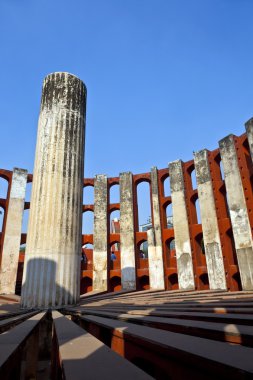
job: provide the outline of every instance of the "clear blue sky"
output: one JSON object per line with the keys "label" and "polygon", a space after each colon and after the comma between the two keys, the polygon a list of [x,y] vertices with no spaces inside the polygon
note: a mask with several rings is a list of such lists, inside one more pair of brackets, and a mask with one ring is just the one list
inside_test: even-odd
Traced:
{"label": "clear blue sky", "polygon": [[85,171],[86,178],[99,173],[116,176],[122,171],[147,172],[151,166],[166,167],[168,162],[180,158],[186,161],[192,159],[192,152],[204,148],[215,149],[219,140],[230,133],[239,134],[244,133],[244,122],[253,115],[253,0],[59,0],[0,0],[0,108],[1,136],[0,167],[10,169],[16,166],[33,171],[35,146],[42,80],[47,74],[56,71],[68,71],[78,76],[85,82],[88,90]]}
{"label": "clear blue sky", "polygon": [[32,173],[33,167],[42,78],[52,71],[68,71],[77,75],[86,83],[88,90],[85,173],[87,177],[103,172],[113,177],[122,171],[145,172],[154,164],[163,169],[169,161],[179,158],[186,160],[192,159],[192,151],[206,147],[212,149],[217,146],[217,141],[229,133],[241,134],[244,130],[244,122],[253,115],[253,0],[71,0],[0,0],[0,44],[1,48],[0,77],[1,167],[10,169],[14,166],[26,168]]}

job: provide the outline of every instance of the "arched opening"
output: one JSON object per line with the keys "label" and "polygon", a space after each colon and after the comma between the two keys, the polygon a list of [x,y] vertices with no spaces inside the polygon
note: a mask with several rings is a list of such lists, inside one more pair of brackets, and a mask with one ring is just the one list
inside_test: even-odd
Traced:
{"label": "arched opening", "polygon": [[201,216],[199,203],[199,199],[197,198],[196,197],[195,203],[195,207],[197,220],[197,224],[201,224],[202,223],[201,220]]}
{"label": "arched opening", "polygon": [[227,195],[225,183],[224,183],[219,190],[222,195],[224,202],[224,206],[226,207],[223,207],[223,214],[226,214],[223,216],[229,218],[230,216],[228,204],[227,197]]}
{"label": "arched opening", "polygon": [[173,214],[172,203],[171,203],[167,205],[166,210],[166,217],[167,225],[167,229],[173,229]]}
{"label": "arched opening", "polygon": [[120,269],[120,242],[118,241],[114,241],[110,246],[110,269],[114,270],[116,269]]}
{"label": "arched opening", "polygon": [[7,199],[8,191],[9,182],[4,178],[2,177],[0,177],[0,198],[5,199]]}
{"label": "arched opening", "polygon": [[191,180],[192,188],[193,190],[197,189],[197,185],[196,174],[194,167],[193,170],[191,172]]}
{"label": "arched opening", "polygon": [[232,277],[233,284],[235,289],[242,290],[242,288],[240,274],[239,272],[236,272]]}
{"label": "arched opening", "polygon": [[203,239],[203,235],[204,234],[200,233],[195,237],[195,243],[196,241],[195,248],[195,253],[196,261],[198,266],[206,266],[205,251],[204,243]]}
{"label": "arched opening", "polygon": [[94,215],[93,211],[89,210],[83,212],[82,221],[82,234],[84,235],[93,234],[94,228]]}
{"label": "arched opening", "polygon": [[170,181],[170,177],[169,176],[165,178],[163,182],[164,197],[172,196],[171,195]]}
{"label": "arched opening", "polygon": [[27,182],[26,186],[25,197],[25,202],[30,202],[31,200],[32,184],[32,182]]}
{"label": "arched opening", "polygon": [[165,245],[166,243],[166,264],[167,268],[175,268],[177,267],[176,260],[175,240],[174,237],[170,237],[172,238],[167,239]]}
{"label": "arched opening", "polygon": [[148,243],[146,240],[144,241],[140,244],[138,248],[139,248],[138,250],[140,260],[141,259],[147,259],[148,257]]}
{"label": "arched opening", "polygon": [[82,245],[81,260],[81,270],[92,270],[93,268],[93,245],[89,243]]}
{"label": "arched opening", "polygon": [[17,273],[16,279],[15,292],[16,295],[21,295],[22,281],[24,265],[25,253],[26,245],[25,243],[20,245],[19,257]]}
{"label": "arched opening", "polygon": [[29,216],[30,209],[25,209],[23,212],[22,222],[22,226],[21,231],[23,233],[27,233],[28,228]]}
{"label": "arched opening", "polygon": [[223,180],[224,182],[225,178],[224,169],[223,164],[221,158],[219,164],[220,170],[220,174],[221,180]]}
{"label": "arched opening", "polygon": [[199,278],[201,286],[201,290],[207,290],[209,289],[209,285],[208,274],[206,273],[204,273],[200,275]]}
{"label": "arched opening", "polygon": [[115,210],[110,213],[110,232],[115,234],[116,233],[120,233],[120,210]]}
{"label": "arched opening", "polygon": [[83,188],[83,204],[86,205],[93,205],[94,203],[94,187],[92,185],[88,185]]}
{"label": "arched opening", "polygon": [[236,250],[234,238],[232,228],[230,228],[226,231],[227,241],[228,248],[229,260],[229,264],[236,265],[238,265]]}
{"label": "arched opening", "polygon": [[151,212],[150,191],[150,185],[149,183],[145,181],[146,182],[140,182],[137,186],[137,197],[138,217],[138,221],[139,227],[138,231],[142,231],[144,226],[151,224]]}
{"label": "arched opening", "polygon": [[177,273],[174,273],[168,276],[168,290],[177,290],[179,288],[178,285],[178,277]]}
{"label": "arched opening", "polygon": [[3,232],[3,224],[5,211],[3,207],[0,207],[0,232]]}
{"label": "arched opening", "polygon": [[80,288],[80,293],[81,295],[89,292],[92,291],[92,279],[90,277],[86,276],[81,279]]}
{"label": "arched opening", "polygon": [[149,276],[145,275],[143,277],[142,275],[139,279],[139,289],[142,290],[148,290],[150,288],[149,281]]}
{"label": "arched opening", "polygon": [[147,240],[143,240],[139,241],[136,247],[136,261],[137,269],[148,269],[149,265],[148,260],[148,244]]}
{"label": "arched opening", "polygon": [[115,184],[110,187],[110,204],[120,203],[120,188],[119,184]]}
{"label": "arched opening", "polygon": [[121,278],[119,276],[115,276],[111,278],[109,284],[109,291],[113,292],[120,291],[121,289]]}

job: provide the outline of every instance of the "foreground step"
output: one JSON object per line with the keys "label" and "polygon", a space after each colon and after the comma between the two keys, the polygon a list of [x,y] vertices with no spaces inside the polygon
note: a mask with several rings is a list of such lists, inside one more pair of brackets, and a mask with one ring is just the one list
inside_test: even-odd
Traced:
{"label": "foreground step", "polygon": [[33,316],[9,331],[0,335],[0,379],[9,380],[20,379],[21,363],[23,351],[29,340],[30,342],[29,346],[31,350],[27,350],[26,355],[29,368],[25,371],[27,378],[35,373],[37,360],[38,337],[39,327],[40,324],[47,314],[43,312]]}
{"label": "foreground step", "polygon": [[157,379],[213,379],[214,376],[224,379],[253,379],[253,349],[251,348],[214,341],[210,340],[161,330],[148,327],[133,325],[135,324],[89,315],[80,317],[76,317],[76,321],[95,336],[110,346],[114,350],[129,360],[140,366]]}
{"label": "foreground step", "polygon": [[128,322],[168,331],[200,337],[220,341],[243,345],[246,346],[253,347],[253,330],[252,326],[236,325],[233,323],[228,324],[226,323],[218,323],[189,320],[184,320],[173,318],[156,317],[136,315],[137,316],[126,314],[120,314],[113,312],[94,310],[83,311],[83,314],[89,314]]}
{"label": "foreground step", "polygon": [[147,380],[152,378],[141,370],[114,352],[98,340],[58,312],[54,311],[52,313],[54,330],[53,343],[54,344],[53,351],[56,355],[57,351],[59,356],[53,359],[53,379],[62,378],[66,380],[73,380],[84,379],[93,380],[100,378],[104,380],[125,379],[127,380],[132,379]]}
{"label": "foreground step", "polygon": [[[144,316],[153,316],[171,318],[183,319],[190,320],[209,321],[217,323],[226,323],[233,324],[246,325],[253,326],[253,314],[226,314],[197,312],[165,311],[150,309],[139,309],[130,310],[127,308],[117,308],[103,307],[103,311],[107,312],[111,312],[119,314],[137,315]],[[70,308],[66,309],[66,313],[81,314],[92,314],[96,311],[101,311],[101,307],[97,308],[90,307],[85,308],[79,307],[81,308]]]}
{"label": "foreground step", "polygon": [[38,313],[38,311],[33,311],[35,312],[21,313],[20,315],[16,315],[7,319],[5,315],[5,318],[2,320],[0,317],[0,333],[2,333],[14,327],[20,323],[24,321],[29,318]]}

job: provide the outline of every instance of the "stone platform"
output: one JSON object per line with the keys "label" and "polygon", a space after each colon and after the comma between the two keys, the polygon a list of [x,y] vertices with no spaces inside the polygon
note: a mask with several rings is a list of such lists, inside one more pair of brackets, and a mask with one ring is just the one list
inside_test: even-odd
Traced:
{"label": "stone platform", "polygon": [[211,379],[215,377],[225,379],[253,379],[253,299],[253,292],[195,291],[140,291],[142,292],[94,293],[83,296],[79,305],[58,310],[36,310],[22,311],[19,307],[19,300],[17,296],[4,296],[0,298],[0,379],[26,379],[31,378],[42,379],[111,379],[115,376],[125,379]]}

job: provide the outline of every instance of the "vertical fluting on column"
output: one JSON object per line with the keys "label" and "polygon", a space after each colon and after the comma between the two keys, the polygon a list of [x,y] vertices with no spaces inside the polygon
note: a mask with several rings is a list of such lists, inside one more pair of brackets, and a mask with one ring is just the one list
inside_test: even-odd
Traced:
{"label": "vertical fluting on column", "polygon": [[164,276],[163,258],[162,243],[162,239],[161,224],[159,204],[158,178],[157,168],[152,166],[151,171],[151,188],[152,200],[153,222],[153,229],[147,232],[148,240],[148,257],[149,267],[150,289],[165,289]]}
{"label": "vertical fluting on column", "polygon": [[1,262],[0,279],[0,294],[15,294],[15,289],[18,265],[20,246],[22,222],[24,207],[25,195],[27,180],[27,170],[15,168],[13,170],[7,217],[5,233],[3,244],[3,253]]}
{"label": "vertical fluting on column", "polygon": [[225,273],[220,238],[213,190],[208,158],[208,151],[205,149],[195,153],[194,158],[195,167],[197,182],[197,186],[200,209],[204,242],[207,267],[210,289],[220,289],[227,290]]}
{"label": "vertical fluting on column", "polygon": [[78,303],[80,291],[80,263],[82,228],[82,193],[84,158],[84,146],[86,94],[86,88],[82,81],[68,73],[54,73],[47,76],[44,80],[38,129],[37,141],[30,212],[24,270],[21,303],[23,308],[40,307],[53,307]]}
{"label": "vertical fluting on column", "polygon": [[178,276],[179,288],[184,290],[189,289],[195,289],[194,280],[194,276],[192,259],[190,239],[188,220],[185,197],[185,190],[183,174],[182,162],[180,159],[169,164],[170,181],[173,216],[173,222],[175,238],[176,255],[178,272]]}
{"label": "vertical fluting on column", "polygon": [[247,210],[243,187],[241,178],[233,135],[229,135],[219,142],[220,152],[224,169],[225,183],[226,187],[228,204],[236,249],[237,256],[243,290],[253,290],[253,260],[252,239],[252,235]]}
{"label": "vertical fluting on column", "polygon": [[104,175],[96,175],[94,183],[94,227],[93,244],[94,248],[93,253],[93,291],[106,291],[108,283],[108,267],[107,269],[108,255],[107,249],[108,243],[108,220],[107,216],[108,204],[108,198],[107,177]]}
{"label": "vertical fluting on column", "polygon": [[120,239],[121,261],[121,282],[123,290],[132,290],[136,289],[136,275],[135,252],[134,220],[133,197],[133,186],[132,173],[128,172],[120,174]]}

